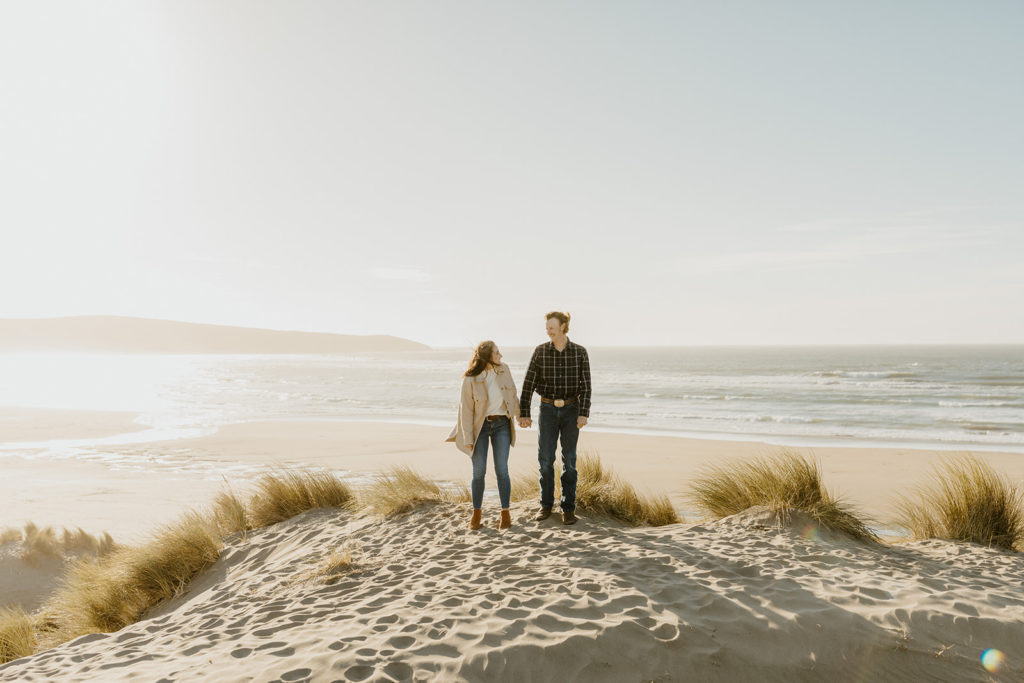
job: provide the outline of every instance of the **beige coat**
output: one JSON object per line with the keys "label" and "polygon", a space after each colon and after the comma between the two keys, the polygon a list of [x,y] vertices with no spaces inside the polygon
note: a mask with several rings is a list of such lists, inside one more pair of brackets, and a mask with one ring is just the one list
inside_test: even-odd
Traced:
{"label": "beige coat", "polygon": [[[486,381],[483,372],[475,377],[464,377],[462,387],[457,422],[447,438],[446,442],[454,442],[459,449],[468,455],[472,455],[476,439],[482,429],[489,400]],[[503,363],[495,369],[496,381],[504,399],[510,421],[511,437],[511,446],[516,445],[515,422],[520,415],[519,398],[514,380],[508,365]]]}

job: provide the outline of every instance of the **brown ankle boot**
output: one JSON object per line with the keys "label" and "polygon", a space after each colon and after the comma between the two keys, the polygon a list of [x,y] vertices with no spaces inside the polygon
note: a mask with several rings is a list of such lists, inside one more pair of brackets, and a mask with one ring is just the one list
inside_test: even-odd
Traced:
{"label": "brown ankle boot", "polygon": [[500,513],[500,519],[498,527],[500,529],[506,529],[510,527],[512,523],[509,509],[502,509]]}
{"label": "brown ankle boot", "polygon": [[470,529],[475,530],[480,529],[482,525],[482,511],[479,509],[474,509],[472,515],[470,522]]}

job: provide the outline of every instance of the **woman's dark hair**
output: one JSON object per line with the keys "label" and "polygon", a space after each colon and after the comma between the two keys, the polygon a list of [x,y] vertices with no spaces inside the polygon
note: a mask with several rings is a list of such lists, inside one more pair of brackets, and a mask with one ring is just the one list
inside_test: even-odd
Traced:
{"label": "woman's dark hair", "polygon": [[546,313],[545,319],[546,321],[553,318],[559,321],[565,328],[566,334],[569,330],[569,322],[571,317],[569,313],[565,313],[557,311]]}
{"label": "woman's dark hair", "polygon": [[493,341],[488,340],[480,343],[476,348],[470,361],[469,366],[464,375],[466,377],[475,377],[485,370],[492,357],[494,349],[496,345]]}

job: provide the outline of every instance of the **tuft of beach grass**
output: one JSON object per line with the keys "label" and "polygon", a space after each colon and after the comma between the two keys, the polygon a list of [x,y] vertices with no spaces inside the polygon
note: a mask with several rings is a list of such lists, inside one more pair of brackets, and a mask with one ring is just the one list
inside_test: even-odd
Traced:
{"label": "tuft of beach grass", "polygon": [[424,503],[458,503],[471,501],[471,496],[468,486],[461,484],[446,488],[407,466],[396,466],[376,476],[371,484],[360,491],[360,499],[363,507],[381,515],[387,516],[407,512]]}
{"label": "tuft of beach grass", "polygon": [[65,561],[68,555],[80,555],[87,554],[102,556],[112,551],[117,546],[108,533],[97,536],[87,533],[82,528],[56,530],[52,527],[40,527],[30,521],[21,528],[7,528],[0,531],[0,545],[11,543],[20,543],[19,558],[32,565],[37,565],[46,559]]}
{"label": "tuft of beach grass", "polygon": [[35,650],[37,644],[33,619],[19,607],[0,609],[0,665],[32,654]]}
{"label": "tuft of beach grass", "polygon": [[261,528],[291,518],[309,509],[346,506],[354,501],[354,494],[350,487],[328,471],[318,470],[292,470],[279,468],[261,476],[256,483],[256,491],[250,498],[246,507],[248,528]]}
{"label": "tuft of beach grass", "polygon": [[764,506],[773,510],[785,520],[793,509],[805,512],[824,528],[845,534],[857,540],[875,542],[879,540],[876,534],[869,529],[868,522],[826,489],[823,483],[820,466],[817,462],[790,452],[729,464],[707,467],[690,485],[690,499],[711,517],[720,518],[736,514],[755,506]]}
{"label": "tuft of beach grass", "polygon": [[897,505],[900,523],[907,528],[915,539],[936,538],[975,543],[1007,550],[1024,550],[1024,492],[982,460],[970,455],[945,459],[933,470],[931,482],[918,488],[915,493],[901,498]]}
{"label": "tuft of beach grass", "polygon": [[197,574],[217,560],[225,538],[231,534],[271,525],[311,509],[347,506],[355,500],[351,488],[328,471],[317,470],[284,470],[279,468],[259,476],[254,490],[244,501],[229,490],[219,494],[210,510],[189,512],[173,523],[160,528],[149,541],[140,545],[121,547],[100,557],[80,559],[67,570],[61,587],[40,611],[47,626],[47,639],[51,644],[89,633],[114,631],[138,620],[150,609],[182,593]]}
{"label": "tuft of beach grass", "polygon": [[[647,495],[639,493],[635,488],[602,463],[599,454],[584,451],[577,456],[577,478],[576,503],[580,510],[602,515],[636,526],[659,526],[681,522],[668,496],[662,495]],[[539,498],[539,480],[536,474],[515,476],[512,483],[512,500],[519,501]],[[556,466],[555,479],[555,500],[560,497],[560,471]]]}

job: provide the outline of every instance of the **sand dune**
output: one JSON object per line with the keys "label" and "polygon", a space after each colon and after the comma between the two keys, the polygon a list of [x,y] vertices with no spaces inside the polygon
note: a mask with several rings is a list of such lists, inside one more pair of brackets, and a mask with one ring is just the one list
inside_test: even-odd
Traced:
{"label": "sand dune", "polygon": [[[467,505],[430,505],[388,520],[337,510],[316,510],[230,542],[215,565],[200,575],[182,596],[120,632],[85,636],[46,652],[0,666],[0,680],[329,681],[393,680],[758,681],[953,681],[1018,680],[1024,673],[1020,645],[1024,640],[1024,557],[978,547],[932,540],[893,547],[861,544],[824,533],[800,517],[777,529],[770,514],[756,509],[713,523],[630,529],[603,518],[583,517],[576,527],[525,521],[530,505],[514,505],[515,526],[507,531],[465,529]],[[354,549],[354,564],[326,582],[315,573],[330,552],[346,544]],[[978,656],[989,647],[1009,655],[1004,669],[992,675],[983,668]]]}
{"label": "sand dune", "polygon": [[0,351],[79,351],[121,353],[241,353],[341,353],[365,351],[402,351],[425,350],[430,348],[417,342],[386,335],[348,335],[259,329],[115,316],[80,316],[61,318],[0,320]]}

